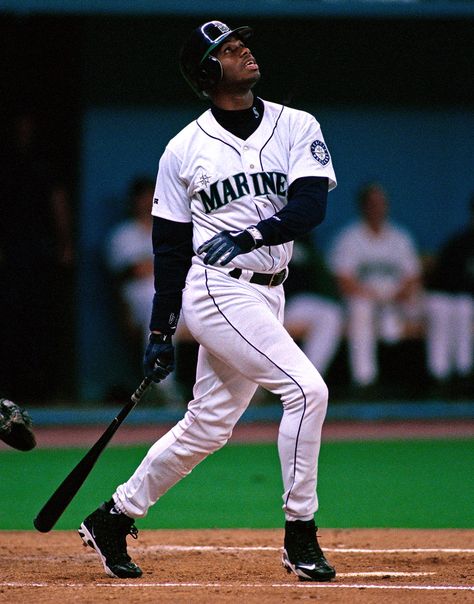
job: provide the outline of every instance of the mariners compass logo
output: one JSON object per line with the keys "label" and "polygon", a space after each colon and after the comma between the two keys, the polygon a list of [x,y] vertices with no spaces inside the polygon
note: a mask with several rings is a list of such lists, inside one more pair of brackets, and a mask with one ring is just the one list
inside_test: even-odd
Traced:
{"label": "mariners compass logo", "polygon": [[320,164],[324,166],[328,164],[330,160],[329,152],[326,146],[323,142],[319,140],[315,140],[311,146],[311,152],[313,156]]}
{"label": "mariners compass logo", "polygon": [[206,187],[209,185],[211,178],[209,175],[204,172],[202,172],[200,177],[198,180],[198,185],[199,183],[202,187]]}

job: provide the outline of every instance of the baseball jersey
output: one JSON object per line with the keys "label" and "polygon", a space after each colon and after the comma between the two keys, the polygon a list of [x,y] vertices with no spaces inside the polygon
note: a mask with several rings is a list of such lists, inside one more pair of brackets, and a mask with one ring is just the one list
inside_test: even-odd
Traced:
{"label": "baseball jersey", "polygon": [[[237,231],[271,217],[286,205],[288,188],[298,178],[312,176],[329,178],[329,191],[336,186],[336,179],[329,151],[325,143],[319,123],[310,114],[264,100],[264,113],[261,123],[251,136],[244,141],[223,128],[214,117],[210,109],[186,127],[169,142],[160,161],[155,191],[152,215],[173,221],[193,223],[193,246],[195,250],[214,235],[224,230]],[[259,272],[274,272],[286,267],[291,256],[293,243],[289,242],[276,246],[264,246],[247,254],[238,256],[229,264],[227,268],[244,268]],[[194,255],[193,262],[202,264],[202,258]]]}
{"label": "baseball jersey", "polygon": [[106,252],[108,265],[115,272],[119,272],[125,270],[139,262],[147,260],[152,261],[153,257],[152,246],[150,234],[143,226],[134,220],[129,220],[118,225],[112,232],[107,242]]}
{"label": "baseball jersey", "polygon": [[336,239],[329,257],[329,266],[335,274],[348,274],[370,286],[382,296],[391,295],[395,292],[403,279],[417,276],[420,272],[420,262],[412,238],[404,229],[390,223],[386,223],[381,233],[376,235],[361,221],[345,228]]}

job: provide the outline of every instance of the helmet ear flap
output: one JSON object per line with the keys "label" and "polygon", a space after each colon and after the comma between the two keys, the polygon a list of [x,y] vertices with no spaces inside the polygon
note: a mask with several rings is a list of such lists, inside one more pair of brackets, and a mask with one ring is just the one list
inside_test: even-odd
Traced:
{"label": "helmet ear flap", "polygon": [[208,55],[200,65],[198,75],[198,82],[202,90],[206,91],[211,89],[220,82],[223,76],[223,70],[220,62],[214,55]]}

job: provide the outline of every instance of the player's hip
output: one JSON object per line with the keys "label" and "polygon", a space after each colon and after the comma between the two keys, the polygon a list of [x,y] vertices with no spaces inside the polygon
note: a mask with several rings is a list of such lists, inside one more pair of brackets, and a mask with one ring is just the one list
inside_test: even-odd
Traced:
{"label": "player's hip", "polygon": [[260,323],[267,320],[271,317],[281,323],[283,319],[284,301],[284,293],[282,285],[261,285],[250,282],[249,275],[230,275],[234,269],[228,269],[193,265],[188,274],[185,288],[183,292],[183,312],[187,325],[196,338],[203,329],[211,329],[218,323],[231,321],[240,325],[244,328],[249,328],[257,316]]}

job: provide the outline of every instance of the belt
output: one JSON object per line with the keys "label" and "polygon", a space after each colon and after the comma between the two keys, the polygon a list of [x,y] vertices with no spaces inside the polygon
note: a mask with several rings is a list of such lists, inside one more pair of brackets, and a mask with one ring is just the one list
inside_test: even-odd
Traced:
{"label": "belt", "polygon": [[[267,286],[277,286],[283,283],[285,279],[288,271],[284,269],[277,273],[270,274],[266,273],[258,273],[254,272],[249,279],[246,279],[251,283]],[[229,272],[230,276],[238,280],[242,275],[242,269],[236,268]]]}

